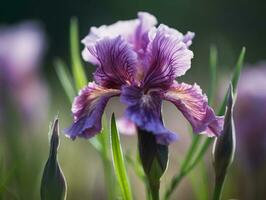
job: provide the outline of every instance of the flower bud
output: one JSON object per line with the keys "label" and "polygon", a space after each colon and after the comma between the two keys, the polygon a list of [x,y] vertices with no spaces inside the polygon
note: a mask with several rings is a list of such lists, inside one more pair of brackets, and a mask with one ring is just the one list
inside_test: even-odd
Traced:
{"label": "flower bud", "polygon": [[216,193],[220,195],[225,177],[227,173],[228,168],[232,162],[234,158],[235,148],[235,130],[233,118],[233,112],[234,102],[232,85],[230,85],[230,87],[228,91],[228,95],[227,104],[224,123],[223,131],[222,135],[215,139],[215,142],[213,148],[213,165],[215,170],[216,186],[220,191]]}
{"label": "flower bud", "polygon": [[160,179],[166,170],[167,169],[168,159],[168,146],[166,145],[158,144],[154,135],[154,134],[151,133],[138,128],[138,145],[140,157],[145,174],[146,174],[153,198],[153,200],[157,198],[153,196],[159,196]]}
{"label": "flower bud", "polygon": [[66,199],[66,192],[67,188],[66,181],[57,159],[57,153],[59,146],[59,121],[57,117],[52,125],[50,141],[50,150],[49,157],[46,163],[43,174],[41,185],[41,199],[44,200],[62,200]]}

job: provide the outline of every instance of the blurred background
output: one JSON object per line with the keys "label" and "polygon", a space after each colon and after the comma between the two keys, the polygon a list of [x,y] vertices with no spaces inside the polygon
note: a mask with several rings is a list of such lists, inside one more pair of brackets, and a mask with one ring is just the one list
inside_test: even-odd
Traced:
{"label": "blurred background", "polygon": [[[194,1],[190,0],[167,0],[163,1],[155,0],[95,0],[57,1],[12,0],[1,2],[0,13],[0,199],[39,199],[39,190],[43,167],[48,155],[48,135],[49,125],[55,115],[59,113],[62,130],[72,123],[71,105],[61,85],[55,72],[54,60],[61,57],[70,68],[69,27],[71,17],[76,16],[79,22],[79,31],[80,41],[87,35],[91,26],[99,26],[103,24],[111,24],[119,20],[136,19],[138,11],[146,11],[156,16],[159,23],[163,23],[175,28],[184,33],[191,31],[195,32],[196,36],[191,47],[194,53],[191,69],[178,81],[197,82],[206,93],[209,86],[209,53],[211,44],[218,48],[219,85],[216,92],[216,102],[214,106],[218,106],[228,86],[228,81],[242,47],[246,47],[245,67],[246,75],[240,80],[242,93],[239,97],[236,109],[237,134],[238,144],[236,160],[226,182],[223,199],[263,199],[266,194],[265,188],[266,132],[265,122],[266,118],[266,72],[265,68],[266,50],[266,2],[262,0],[213,1],[209,0]],[[68,199],[106,199],[106,190],[104,182],[102,162],[97,153],[91,146],[88,141],[79,139],[74,142],[65,137],[61,132],[61,147],[59,151],[59,159],[68,182]],[[162,191],[173,175],[177,173],[184,155],[190,143],[189,127],[183,117],[172,105],[164,103],[164,114],[166,126],[180,134],[180,140],[171,146],[169,168],[162,181]],[[213,175],[209,152],[203,161],[181,184],[171,199],[209,199],[213,188]],[[137,199],[143,199],[145,194],[144,186],[129,167],[133,190]],[[136,140],[135,136],[121,136],[125,152],[136,153]],[[123,111],[117,98],[108,104],[107,117],[114,111],[120,116]],[[95,68],[88,63],[84,63],[89,80]],[[84,47],[80,44],[80,51]],[[241,98],[246,100],[241,102]]]}

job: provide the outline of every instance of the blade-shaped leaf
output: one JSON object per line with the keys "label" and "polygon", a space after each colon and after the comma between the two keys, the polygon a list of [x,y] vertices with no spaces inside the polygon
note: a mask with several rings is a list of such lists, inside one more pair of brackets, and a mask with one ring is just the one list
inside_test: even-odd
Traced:
{"label": "blade-shaped leaf", "polygon": [[80,57],[79,40],[78,26],[78,22],[76,18],[72,18],[71,20],[70,27],[70,42],[71,54],[72,66],[72,70],[76,86],[77,91],[78,90],[82,88],[87,84],[87,80],[86,75],[84,71],[83,65],[82,65]]}
{"label": "blade-shaped leaf", "polygon": [[114,168],[120,187],[123,198],[123,199],[127,200],[131,200],[132,198],[131,188],[127,174],[124,160],[121,146],[120,142],[120,138],[116,125],[114,113],[112,114],[111,123],[111,146],[113,162]]}
{"label": "blade-shaped leaf", "polygon": [[232,78],[231,82],[232,82],[233,91],[235,94],[235,92],[237,85],[240,75],[243,65],[246,49],[247,48],[243,47],[237,61],[236,66],[233,77]]}
{"label": "blade-shaped leaf", "polygon": [[210,66],[210,75],[211,79],[210,82],[209,95],[208,93],[209,100],[209,104],[212,105],[215,97],[216,86],[217,82],[217,56],[218,58],[217,48],[215,46],[211,46],[210,51],[210,56],[209,60]]}
{"label": "blade-shaped leaf", "polygon": [[[236,91],[236,90],[240,75],[243,65],[246,49],[247,48],[243,47],[237,61],[235,69],[231,80],[233,93],[237,92]],[[218,114],[221,115],[223,115],[224,114],[227,100],[227,94],[226,94],[222,103],[222,106],[221,106]]]}
{"label": "blade-shaped leaf", "polygon": [[112,161],[110,158],[110,140],[108,128],[108,124],[105,113],[102,118],[102,129],[101,133],[97,135],[96,140],[99,144],[100,150],[99,148],[99,153],[100,153],[103,165],[104,170],[105,184],[107,191],[108,200],[109,199],[115,199],[116,189],[116,182],[112,165]]}
{"label": "blade-shaped leaf", "polygon": [[70,101],[71,102],[72,102],[76,94],[75,88],[73,86],[73,81],[67,68],[65,64],[62,60],[58,59],[56,60],[55,61],[55,66],[56,72],[61,83]]}

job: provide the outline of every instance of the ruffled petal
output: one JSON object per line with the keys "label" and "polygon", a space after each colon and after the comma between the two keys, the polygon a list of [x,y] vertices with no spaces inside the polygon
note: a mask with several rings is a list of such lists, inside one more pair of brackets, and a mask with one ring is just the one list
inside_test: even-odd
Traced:
{"label": "ruffled petal", "polygon": [[152,133],[156,136],[157,142],[163,144],[168,144],[176,140],[177,138],[176,134],[173,133],[165,128],[162,122],[161,115],[161,105],[162,101],[161,98],[161,94],[157,92],[151,92],[148,94],[144,94],[140,88],[133,86],[125,86],[122,90],[121,97],[121,101],[128,106],[125,112],[125,116],[136,124],[138,128],[145,130]]}
{"label": "ruffled petal", "polygon": [[135,32],[134,43],[133,42],[134,49],[138,54],[139,56],[143,56],[146,50],[149,40],[148,34],[151,28],[153,28],[157,23],[157,19],[152,15],[146,12],[139,12],[138,14],[139,22]]}
{"label": "ruffled petal", "polygon": [[183,41],[186,45],[188,48],[192,43],[192,41],[195,36],[195,33],[189,31],[184,35],[183,40]]}
{"label": "ruffled petal", "polygon": [[150,35],[151,41],[148,47],[146,57],[146,66],[150,66],[146,70],[143,81],[144,88],[157,88],[168,89],[171,85],[177,76],[181,76],[190,68],[191,64],[191,60],[193,57],[193,52],[189,50],[187,44],[183,42],[184,36],[179,32],[164,25],[160,25],[156,30],[151,31]]}
{"label": "ruffled petal", "polygon": [[117,127],[119,131],[119,133],[126,135],[136,135],[137,133],[137,129],[135,123],[125,117],[120,117],[122,118],[117,119]]}
{"label": "ruffled petal", "polygon": [[175,104],[177,108],[181,111],[186,118],[191,124],[195,133],[203,132],[209,136],[217,136],[222,133],[223,123],[223,117],[217,117],[214,112],[212,108],[208,106],[208,101],[207,96],[202,94],[202,90],[200,88],[197,84],[191,85],[183,83],[179,84],[175,82],[168,91],[164,94],[164,98],[169,101]]}
{"label": "ruffled petal", "polygon": [[121,91],[114,89],[108,89],[98,85],[93,82],[91,82],[84,88],[79,92],[79,96],[75,97],[72,107],[72,111],[74,118],[74,122],[70,128],[66,129],[66,133],[70,138],[74,139],[78,137],[90,138],[101,131],[101,119],[106,105],[108,101],[111,97],[119,95]]}
{"label": "ruffled petal", "polygon": [[119,36],[117,38],[111,39],[106,38],[97,43],[95,47],[88,49],[91,53],[98,61],[98,68],[94,74],[94,78],[96,83],[104,87],[111,88],[120,88],[120,86],[126,84],[133,83],[136,70],[137,57],[135,52],[130,47],[126,41]]}
{"label": "ruffled petal", "polygon": [[146,33],[150,30],[149,29],[157,24],[156,18],[152,15],[146,12],[138,12],[138,19],[119,21],[109,26],[105,25],[98,27],[100,28],[91,27],[89,34],[81,41],[85,46],[84,51],[83,49],[82,55],[85,60],[94,64],[97,64],[97,61],[94,56],[92,56],[88,49],[96,45],[96,43],[106,37],[111,39],[120,36],[133,46],[133,48],[138,51],[146,47],[147,43]]}

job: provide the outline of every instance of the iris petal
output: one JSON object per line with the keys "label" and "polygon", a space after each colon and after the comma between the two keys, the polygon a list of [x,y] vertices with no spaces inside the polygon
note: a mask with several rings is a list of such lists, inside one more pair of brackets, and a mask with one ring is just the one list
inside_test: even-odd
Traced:
{"label": "iris petal", "polygon": [[137,133],[137,129],[135,123],[125,117],[122,117],[117,119],[117,127],[119,131],[119,133],[127,135],[136,135]]}
{"label": "iris petal", "polygon": [[91,81],[85,88],[80,91],[79,96],[76,97],[72,106],[72,111],[74,118],[74,122],[71,127],[66,130],[67,135],[74,140],[77,136],[78,137],[90,138],[101,131],[101,119],[106,105],[108,101],[111,97],[119,95],[120,91],[113,89],[108,89],[98,85]]}
{"label": "iris petal", "polygon": [[214,112],[212,108],[208,106],[208,101],[207,96],[202,94],[202,91],[199,86],[195,84],[191,85],[183,83],[179,84],[175,82],[168,91],[164,94],[164,98],[169,101],[176,105],[176,106],[183,114],[186,118],[191,124],[193,128],[193,131],[197,133],[204,132],[209,136],[217,136],[221,134],[223,125],[223,117],[217,117]]}
{"label": "iris petal", "polygon": [[98,68],[94,74],[94,78],[96,83],[104,87],[111,88],[120,88],[121,85],[132,83],[134,82],[134,77],[136,70],[137,56],[136,54],[125,40],[118,36],[117,38],[111,39],[106,38],[97,43],[95,47],[89,49],[92,55],[98,60],[99,64]]}
{"label": "iris petal", "polygon": [[149,44],[146,56],[146,65],[149,66],[146,71],[144,77],[143,84],[145,88],[157,88],[168,89],[173,82],[177,76],[183,75],[190,67],[193,54],[188,48],[187,44],[183,42],[183,35],[179,32],[164,25],[160,25],[158,28],[150,33],[151,41]]}
{"label": "iris petal", "polygon": [[146,34],[149,30],[149,29],[157,24],[156,18],[152,15],[146,12],[138,12],[138,19],[119,21],[111,25],[107,26],[108,25],[103,25],[99,27],[91,27],[90,32],[82,41],[85,47],[82,53],[84,60],[90,62],[94,64],[98,63],[94,56],[88,51],[88,48],[94,47],[96,44],[98,42],[104,38],[108,38],[112,39],[120,36],[133,46],[134,49],[141,52],[147,45],[147,41]]}
{"label": "iris petal", "polygon": [[148,94],[143,94],[140,88],[133,86],[127,86],[123,87],[121,95],[121,101],[128,106],[125,112],[125,116],[136,124],[138,128],[145,130],[155,135],[158,143],[164,144],[168,144],[173,141],[177,139],[177,135],[173,133],[165,128],[162,122],[161,111],[161,105],[162,101],[161,98],[160,93],[156,92],[151,92]]}

